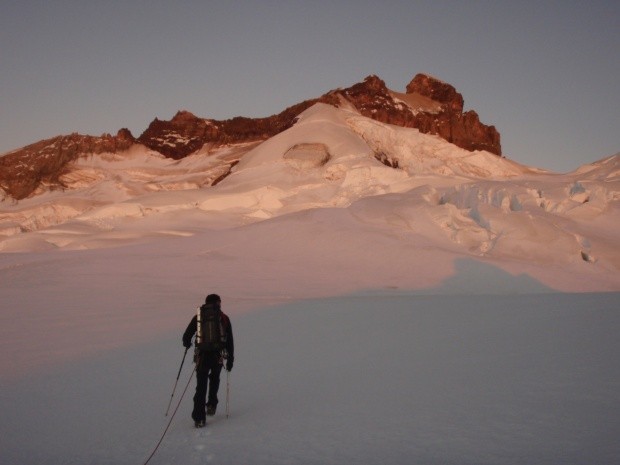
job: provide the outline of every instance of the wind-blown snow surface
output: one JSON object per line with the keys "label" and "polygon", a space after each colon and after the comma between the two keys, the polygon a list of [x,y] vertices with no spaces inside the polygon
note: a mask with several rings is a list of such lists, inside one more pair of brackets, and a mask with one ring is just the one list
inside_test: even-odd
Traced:
{"label": "wind-blown snow surface", "polygon": [[[143,463],[168,422],[163,416],[182,356],[180,334],[206,293],[219,292],[236,331],[237,359],[232,375],[232,416],[226,421],[221,411],[206,430],[195,431],[189,418],[193,381],[153,463],[427,463],[431,464],[616,463],[618,458],[620,365],[617,361],[620,293],[618,155],[565,175],[543,173],[482,152],[471,153],[414,130],[382,125],[350,112],[319,105],[306,111],[295,126],[260,145],[229,147],[208,157],[198,154],[175,163],[137,149],[127,154],[82,160],[67,176],[67,190],[47,192],[21,202],[1,202],[0,281],[0,463],[6,464],[63,463]],[[176,394],[181,394],[191,371],[189,355]],[[228,177],[214,187],[206,187],[237,163]]]}
{"label": "wind-blown snow surface", "polygon": [[[424,463],[429,464],[615,464],[620,453],[620,365],[618,361],[618,294],[550,294],[499,296],[422,296],[377,294],[304,301],[244,315],[232,315],[237,345],[236,365],[231,374],[230,418],[224,416],[226,376],[223,376],[219,411],[204,430],[195,430],[190,417],[194,380],[151,464],[260,464],[378,464]],[[108,351],[67,364],[36,370],[20,380],[2,381],[1,459],[3,464],[142,464],[155,446],[169,419],[163,417],[182,356],[180,335],[191,309],[176,312],[177,331],[128,349]],[[186,360],[172,410],[189,379],[192,365]]]}

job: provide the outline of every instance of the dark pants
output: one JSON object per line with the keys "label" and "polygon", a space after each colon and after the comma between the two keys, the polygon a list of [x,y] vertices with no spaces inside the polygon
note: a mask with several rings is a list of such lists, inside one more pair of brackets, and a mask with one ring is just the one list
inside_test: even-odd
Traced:
{"label": "dark pants", "polygon": [[218,399],[217,395],[220,382],[220,373],[222,369],[221,358],[219,352],[210,352],[201,354],[197,365],[196,374],[197,381],[196,390],[194,397],[194,406],[191,418],[195,421],[206,421],[205,403],[214,407],[218,405]]}

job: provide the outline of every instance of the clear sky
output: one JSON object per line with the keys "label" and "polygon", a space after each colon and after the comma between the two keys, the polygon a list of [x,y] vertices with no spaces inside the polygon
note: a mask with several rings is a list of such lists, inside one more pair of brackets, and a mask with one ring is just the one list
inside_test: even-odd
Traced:
{"label": "clear sky", "polygon": [[79,133],[97,135],[127,127],[138,137],[155,117],[169,119],[182,108],[201,117],[223,119],[235,116],[266,117],[298,102],[363,80],[367,75],[376,74],[393,90],[402,91],[414,75],[424,71],[452,84],[464,97],[466,109],[475,109],[484,123],[495,125],[501,134],[504,155],[518,162],[562,172],[620,152],[620,0],[597,1],[391,1],[258,0],[244,1],[57,1],[3,0],[0,24],[0,154],[57,134]]}

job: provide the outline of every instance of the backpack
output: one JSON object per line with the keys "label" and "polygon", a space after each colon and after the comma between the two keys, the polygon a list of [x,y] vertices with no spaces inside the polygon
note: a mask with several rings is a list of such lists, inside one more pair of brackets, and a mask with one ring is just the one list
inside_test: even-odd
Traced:
{"label": "backpack", "polygon": [[225,348],[226,338],[226,333],[222,323],[221,310],[217,306],[208,304],[198,308],[197,315],[196,347],[202,351],[218,352]]}

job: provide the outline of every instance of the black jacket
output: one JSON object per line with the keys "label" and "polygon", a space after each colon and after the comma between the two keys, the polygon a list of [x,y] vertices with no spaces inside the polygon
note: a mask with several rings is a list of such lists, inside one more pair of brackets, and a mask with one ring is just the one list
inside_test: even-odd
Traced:
{"label": "black jacket", "polygon": [[[229,358],[234,359],[234,341],[231,323],[229,317],[221,311],[218,305],[218,310],[220,310],[220,318],[222,326],[226,334],[226,339],[225,348]],[[184,347],[191,347],[192,339],[197,330],[197,317],[195,314],[184,332],[182,339]],[[201,309],[207,306],[213,304],[206,304],[201,307]]]}

